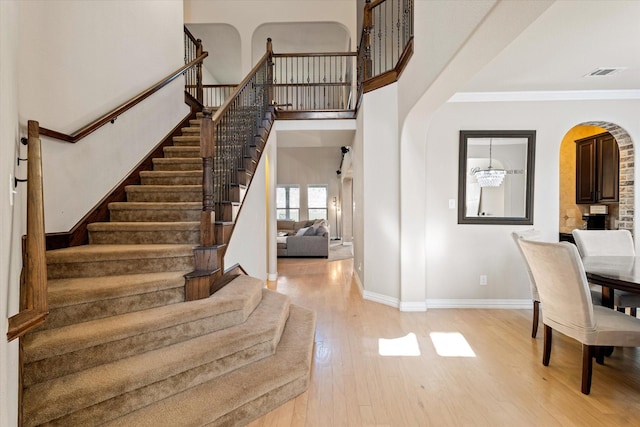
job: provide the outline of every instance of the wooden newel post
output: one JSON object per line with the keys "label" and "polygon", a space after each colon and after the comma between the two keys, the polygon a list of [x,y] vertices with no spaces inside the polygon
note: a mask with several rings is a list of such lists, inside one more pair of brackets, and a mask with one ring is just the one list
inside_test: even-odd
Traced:
{"label": "wooden newel post", "polygon": [[201,125],[201,135],[200,152],[203,159],[203,182],[202,186],[203,192],[203,207],[201,215],[200,236],[201,247],[209,247],[215,245],[215,215],[214,202],[213,161],[215,150],[215,143],[214,124],[212,118],[212,111],[206,107],[203,111],[204,116]]}
{"label": "wooden newel post", "polygon": [[[204,105],[202,70],[203,62],[198,62],[196,69],[197,70],[196,81],[197,88],[196,89],[196,95],[197,99],[200,103]],[[197,39],[196,46],[196,58],[203,54],[203,47],[201,39]]]}

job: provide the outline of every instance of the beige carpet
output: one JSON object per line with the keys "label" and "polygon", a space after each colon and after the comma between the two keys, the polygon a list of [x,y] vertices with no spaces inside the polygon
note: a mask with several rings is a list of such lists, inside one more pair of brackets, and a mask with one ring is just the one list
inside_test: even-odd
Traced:
{"label": "beige carpet", "polygon": [[333,242],[330,246],[329,251],[328,261],[335,261],[340,260],[349,259],[353,257],[353,245],[344,245],[340,243],[334,244]]}

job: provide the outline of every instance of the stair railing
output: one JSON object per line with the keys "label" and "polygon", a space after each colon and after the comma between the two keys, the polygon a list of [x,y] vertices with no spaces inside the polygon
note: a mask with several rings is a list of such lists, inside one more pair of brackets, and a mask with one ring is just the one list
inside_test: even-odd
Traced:
{"label": "stair railing", "polygon": [[413,34],[414,0],[367,0],[364,11],[362,36],[358,54],[358,69],[362,92],[368,92],[397,81],[413,53]]}
{"label": "stair railing", "polygon": [[[202,72],[202,62],[200,62],[194,67],[192,67],[185,71],[185,90],[202,105],[207,105],[203,102],[204,98],[204,94]],[[196,39],[186,26],[184,26],[184,38],[185,64],[188,64],[203,54],[203,47],[201,39]]]}
{"label": "stair railing", "polygon": [[187,299],[194,299],[208,296],[210,277],[218,266],[224,271],[224,267],[220,262],[216,263],[215,254],[216,243],[215,228],[215,221],[232,222],[235,215],[231,189],[239,184],[239,172],[245,169],[254,172],[249,164],[255,160],[249,155],[257,139],[264,137],[260,135],[260,128],[272,106],[272,57],[273,53],[271,39],[268,39],[266,53],[239,85],[234,90],[232,94],[214,114],[211,109],[205,109],[201,125],[200,153],[203,160],[203,209],[201,214],[200,237],[200,247],[195,256],[195,271],[190,275],[196,279],[187,289]]}
{"label": "stair railing", "polygon": [[47,274],[45,240],[43,184],[41,144],[38,121],[28,121],[28,138],[27,147],[28,156],[27,181],[27,229],[20,289],[20,312],[9,318],[7,337],[9,341],[22,336],[42,324],[48,315],[47,294]]}
{"label": "stair railing", "polygon": [[278,118],[308,118],[312,116],[316,118],[332,118],[355,117],[356,99],[357,95],[356,88],[357,83],[356,74],[357,53],[310,53],[288,54],[274,54],[273,85],[273,94]]}

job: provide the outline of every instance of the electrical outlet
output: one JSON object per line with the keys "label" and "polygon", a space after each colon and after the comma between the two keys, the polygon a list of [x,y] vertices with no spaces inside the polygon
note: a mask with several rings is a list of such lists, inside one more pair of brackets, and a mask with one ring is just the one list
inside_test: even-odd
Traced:
{"label": "electrical outlet", "polygon": [[487,285],[488,281],[487,280],[487,275],[480,275],[480,285]]}

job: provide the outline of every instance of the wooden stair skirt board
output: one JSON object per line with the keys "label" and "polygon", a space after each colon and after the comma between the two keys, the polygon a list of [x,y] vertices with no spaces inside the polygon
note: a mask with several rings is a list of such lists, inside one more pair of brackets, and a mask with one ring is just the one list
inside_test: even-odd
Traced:
{"label": "wooden stair skirt board", "polygon": [[[200,248],[200,219],[202,208],[202,160],[199,156],[199,120],[191,120],[180,136],[172,138],[175,146],[164,148],[164,157],[152,159],[153,171],[140,172],[140,185],[126,186],[126,202],[109,203],[109,222],[88,224],[89,244],[47,251],[49,317],[42,326],[21,338],[22,379],[21,414],[23,426],[52,425],[77,426],[95,425],[162,426],[238,425],[252,421],[307,389],[310,375],[315,329],[315,313],[290,303],[289,297],[267,290],[263,281],[245,275],[237,268],[221,277],[220,264],[262,147],[251,147],[244,165],[250,168],[234,172],[239,182],[229,191],[231,200],[219,205],[215,227],[217,246]],[[191,301],[194,292],[198,299]]]}

